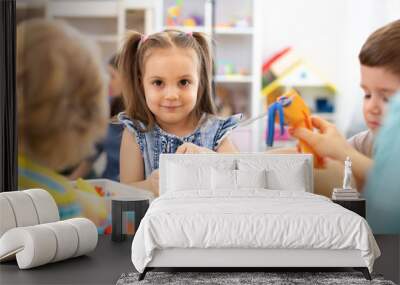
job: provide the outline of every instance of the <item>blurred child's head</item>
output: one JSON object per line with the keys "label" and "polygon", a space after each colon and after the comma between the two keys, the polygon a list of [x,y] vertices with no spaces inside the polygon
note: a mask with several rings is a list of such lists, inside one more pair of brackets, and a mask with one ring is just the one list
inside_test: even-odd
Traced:
{"label": "blurred child's head", "polygon": [[122,84],[121,77],[118,70],[118,54],[115,54],[109,59],[108,64],[108,71],[110,79],[109,84],[109,95],[113,97],[116,96],[121,96],[122,94]]}
{"label": "blurred child's head", "polygon": [[367,40],[360,51],[359,58],[361,65],[361,86],[365,93],[363,108],[364,117],[368,128],[375,132],[379,129],[386,111],[386,106],[389,99],[392,96],[400,89],[400,19],[375,31]]}
{"label": "blurred child's head", "polygon": [[161,125],[175,124],[188,119],[196,120],[204,113],[214,113],[214,107],[211,95],[212,65],[212,59],[208,43],[204,36],[200,33],[190,34],[173,30],[168,30],[145,37],[135,31],[128,37],[122,51],[119,65],[124,83],[124,90],[123,95],[125,100],[127,115],[134,119],[138,119],[147,125],[147,129],[152,129],[155,120]]}
{"label": "blurred child's head", "polygon": [[20,24],[17,28],[17,113],[18,117],[17,121],[20,151],[50,168],[59,170],[77,163],[93,150],[95,142],[105,134],[107,124],[108,110],[105,81],[105,75],[102,68],[99,51],[96,46],[73,28],[61,22],[44,20],[31,20]]}

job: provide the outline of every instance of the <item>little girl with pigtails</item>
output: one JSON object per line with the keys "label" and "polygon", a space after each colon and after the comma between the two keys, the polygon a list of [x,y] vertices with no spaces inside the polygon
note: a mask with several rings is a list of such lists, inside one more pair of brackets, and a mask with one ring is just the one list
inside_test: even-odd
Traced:
{"label": "little girl with pigtails", "polygon": [[120,178],[121,182],[148,190],[158,196],[158,177],[159,159],[161,153],[230,153],[238,152],[228,136],[229,132],[237,126],[242,116],[240,113],[227,118],[220,118],[215,115],[215,109],[211,92],[212,70],[213,63],[208,41],[202,33],[187,33],[175,30],[167,30],[146,36],[133,32],[126,39],[120,56],[119,67],[123,83],[123,94],[126,108],[125,112],[119,114],[119,119],[125,126],[122,138],[120,154]]}

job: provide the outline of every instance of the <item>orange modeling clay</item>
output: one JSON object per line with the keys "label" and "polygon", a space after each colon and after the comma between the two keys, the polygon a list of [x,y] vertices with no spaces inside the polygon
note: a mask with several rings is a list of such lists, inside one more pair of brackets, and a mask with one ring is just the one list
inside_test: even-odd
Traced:
{"label": "orange modeling clay", "polygon": [[[288,127],[295,128],[303,127],[313,131],[311,120],[311,114],[309,108],[296,90],[291,89],[282,96],[278,97],[277,101],[270,106],[268,112],[268,125],[267,146],[273,146],[274,130],[275,122],[280,124],[281,133],[283,136],[284,130],[283,126],[285,123],[290,126]],[[323,161],[321,157],[316,155],[316,153],[304,141],[300,140],[297,146],[299,152],[313,154],[314,158],[314,167],[319,168],[323,166]]]}

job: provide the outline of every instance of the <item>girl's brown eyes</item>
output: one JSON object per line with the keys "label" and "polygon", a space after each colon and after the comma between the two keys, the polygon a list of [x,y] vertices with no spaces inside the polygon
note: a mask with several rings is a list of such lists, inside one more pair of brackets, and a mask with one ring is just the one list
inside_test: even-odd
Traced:
{"label": "girl's brown eyes", "polygon": [[156,80],[152,82],[153,85],[158,87],[162,85],[162,81],[160,80]]}
{"label": "girl's brown eyes", "polygon": [[189,85],[191,83],[187,80],[185,79],[180,81],[180,85],[185,86]]}
{"label": "girl's brown eyes", "polygon": [[[190,83],[190,81],[185,79],[186,80],[181,80],[179,81],[179,85],[185,87],[189,85]],[[155,87],[159,87],[163,85],[163,81],[159,80],[154,80],[153,82],[152,80],[152,85],[157,86]]]}

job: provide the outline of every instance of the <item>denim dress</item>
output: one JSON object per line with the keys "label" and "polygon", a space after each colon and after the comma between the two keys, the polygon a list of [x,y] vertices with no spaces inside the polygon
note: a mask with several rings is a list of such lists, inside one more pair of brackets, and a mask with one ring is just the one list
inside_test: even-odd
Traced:
{"label": "denim dress", "polygon": [[135,136],[141,152],[144,161],[145,171],[145,179],[155,170],[159,168],[159,162],[160,154],[165,153],[175,153],[178,147],[184,143],[192,143],[198,146],[207,148],[215,151],[226,136],[236,127],[242,118],[242,114],[237,114],[226,118],[222,118],[209,114],[203,114],[196,129],[192,134],[182,137],[171,134],[164,131],[156,123],[152,130],[146,132],[142,131],[146,127],[143,123],[137,120],[132,120],[124,113],[120,113],[118,116],[119,121],[123,123],[128,130]]}

